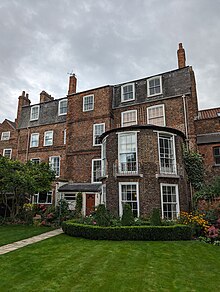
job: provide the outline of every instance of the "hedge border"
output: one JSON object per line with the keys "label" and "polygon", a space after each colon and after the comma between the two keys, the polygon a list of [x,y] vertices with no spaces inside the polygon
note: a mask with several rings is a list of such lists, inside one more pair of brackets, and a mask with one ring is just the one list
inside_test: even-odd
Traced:
{"label": "hedge border", "polygon": [[76,237],[80,237],[88,239],[97,240],[119,240],[117,241],[126,240],[134,240],[157,241],[170,241],[189,240],[192,238],[192,234],[191,227],[184,225],[162,226],[137,226],[105,227],[89,225],[81,224],[69,221],[67,221],[62,223],[62,228],[65,234]]}

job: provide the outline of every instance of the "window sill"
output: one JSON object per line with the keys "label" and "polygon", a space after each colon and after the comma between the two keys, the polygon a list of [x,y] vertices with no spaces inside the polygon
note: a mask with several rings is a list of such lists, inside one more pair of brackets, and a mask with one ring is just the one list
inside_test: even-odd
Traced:
{"label": "window sill", "polygon": [[216,168],[214,167],[220,167],[220,164],[214,164],[212,167]]}
{"label": "window sill", "polygon": [[179,175],[175,174],[156,174],[156,178],[174,178],[178,179],[181,177]]}
{"label": "window sill", "polygon": [[143,174],[137,173],[138,172],[134,173],[118,173],[117,172],[116,177],[143,177]]}

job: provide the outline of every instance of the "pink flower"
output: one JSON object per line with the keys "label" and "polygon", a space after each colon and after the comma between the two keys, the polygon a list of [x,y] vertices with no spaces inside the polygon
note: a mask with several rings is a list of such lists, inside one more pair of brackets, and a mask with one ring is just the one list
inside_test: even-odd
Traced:
{"label": "pink flower", "polygon": [[98,223],[95,221],[93,221],[93,224],[96,225]]}

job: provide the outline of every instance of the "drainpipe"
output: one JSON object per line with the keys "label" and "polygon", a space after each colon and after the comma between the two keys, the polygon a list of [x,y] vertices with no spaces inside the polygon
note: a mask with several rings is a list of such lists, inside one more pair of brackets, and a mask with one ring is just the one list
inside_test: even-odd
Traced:
{"label": "drainpipe", "polygon": [[27,128],[27,141],[26,154],[26,163],[28,161],[29,147],[29,142],[30,134],[30,130],[28,126]]}
{"label": "drainpipe", "polygon": [[186,96],[184,95],[182,95],[183,102],[184,118],[185,131],[187,146],[187,150],[189,147],[188,132],[188,127],[187,116],[186,101]]}

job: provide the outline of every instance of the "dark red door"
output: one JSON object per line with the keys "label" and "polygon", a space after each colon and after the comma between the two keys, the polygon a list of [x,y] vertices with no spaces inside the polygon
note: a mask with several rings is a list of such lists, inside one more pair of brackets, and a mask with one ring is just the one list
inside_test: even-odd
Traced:
{"label": "dark red door", "polygon": [[92,211],[93,212],[94,211],[95,203],[95,194],[86,194],[86,216],[90,215]]}

